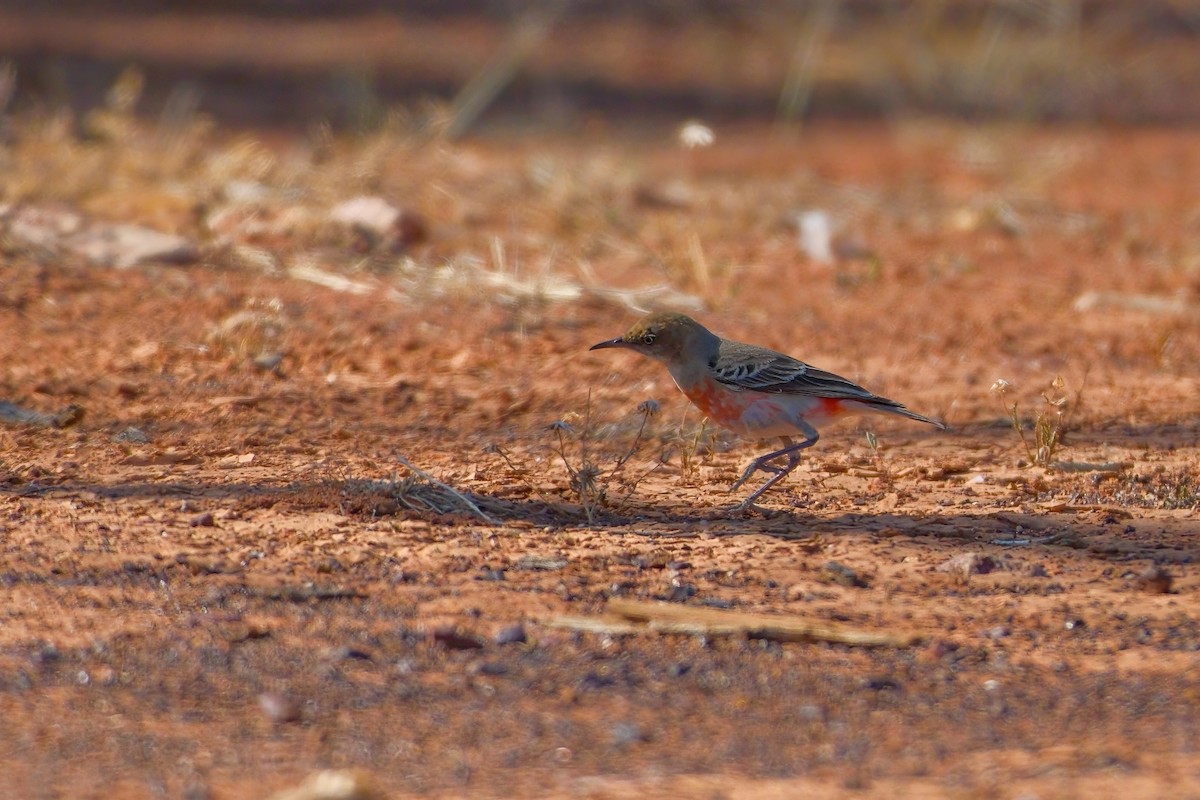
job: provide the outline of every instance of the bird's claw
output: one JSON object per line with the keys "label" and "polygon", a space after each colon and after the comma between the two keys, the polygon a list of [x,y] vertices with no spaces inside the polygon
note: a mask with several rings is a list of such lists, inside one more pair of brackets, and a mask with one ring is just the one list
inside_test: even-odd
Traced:
{"label": "bird's claw", "polygon": [[743,485],[757,471],[761,471],[776,475],[789,471],[795,466],[790,464],[787,468],[764,463],[761,464],[756,461],[750,464],[743,473],[732,485],[729,490],[731,492],[735,491]]}

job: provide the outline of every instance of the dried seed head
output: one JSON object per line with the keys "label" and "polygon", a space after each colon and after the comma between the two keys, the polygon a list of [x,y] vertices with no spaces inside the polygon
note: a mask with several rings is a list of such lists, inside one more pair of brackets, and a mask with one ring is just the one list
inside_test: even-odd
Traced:
{"label": "dried seed head", "polygon": [[712,146],[715,140],[715,134],[711,127],[692,119],[681,126],[678,133],[680,144],[684,147],[689,149]]}
{"label": "dried seed head", "polygon": [[579,469],[572,481],[572,486],[580,495],[594,497],[599,495],[599,487],[597,481],[601,474],[601,470],[593,464],[589,463],[584,463]]}

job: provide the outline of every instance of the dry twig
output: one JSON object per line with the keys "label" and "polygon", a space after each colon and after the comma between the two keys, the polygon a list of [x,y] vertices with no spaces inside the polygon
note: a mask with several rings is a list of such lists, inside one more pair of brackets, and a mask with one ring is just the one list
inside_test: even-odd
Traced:
{"label": "dry twig", "polygon": [[824,641],[864,647],[910,647],[918,644],[925,638],[917,633],[895,634],[871,632],[832,623],[819,622],[798,617],[755,614],[685,605],[618,599],[611,599],[606,610],[620,620],[595,618],[561,617],[551,622],[552,626],[613,635],[634,633],[644,625],[646,630],[711,636],[726,635],[744,635],[749,638],[796,642]]}

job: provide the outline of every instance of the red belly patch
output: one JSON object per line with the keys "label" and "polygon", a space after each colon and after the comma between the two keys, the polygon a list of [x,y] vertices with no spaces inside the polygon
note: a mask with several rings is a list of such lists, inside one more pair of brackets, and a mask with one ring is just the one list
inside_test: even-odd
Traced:
{"label": "red belly patch", "polygon": [[733,391],[712,380],[703,380],[682,390],[697,408],[712,421],[743,435],[773,436],[795,434],[799,428],[796,420],[805,419],[816,426],[850,412],[851,408],[842,399],[815,397],[810,395],[756,392],[751,390]]}
{"label": "red belly patch", "polygon": [[738,421],[749,404],[755,399],[744,396],[751,393],[738,393],[723,388],[711,381],[706,380],[697,385],[684,390],[684,393],[703,414],[719,424],[729,425]]}

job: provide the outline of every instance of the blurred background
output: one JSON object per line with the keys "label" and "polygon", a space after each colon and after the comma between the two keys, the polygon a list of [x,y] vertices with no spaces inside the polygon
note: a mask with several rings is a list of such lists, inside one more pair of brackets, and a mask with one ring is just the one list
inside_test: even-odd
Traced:
{"label": "blurred background", "polygon": [[974,2],[946,0],[813,0],[788,2],[651,0],[410,0],[404,3],[379,0],[62,0],[42,5],[12,0],[0,3],[0,58],[10,62],[9,110],[41,106],[86,110],[103,103],[121,70],[135,65],[145,77],[137,113],[148,116],[203,112],[225,125],[287,128],[321,121],[341,130],[370,130],[394,107],[438,107],[455,135],[525,125],[567,130],[586,125],[678,121],[683,114],[713,121],[948,115],[959,118],[1084,122],[1172,123],[1200,121],[1200,4],[1190,0],[997,0]]}

